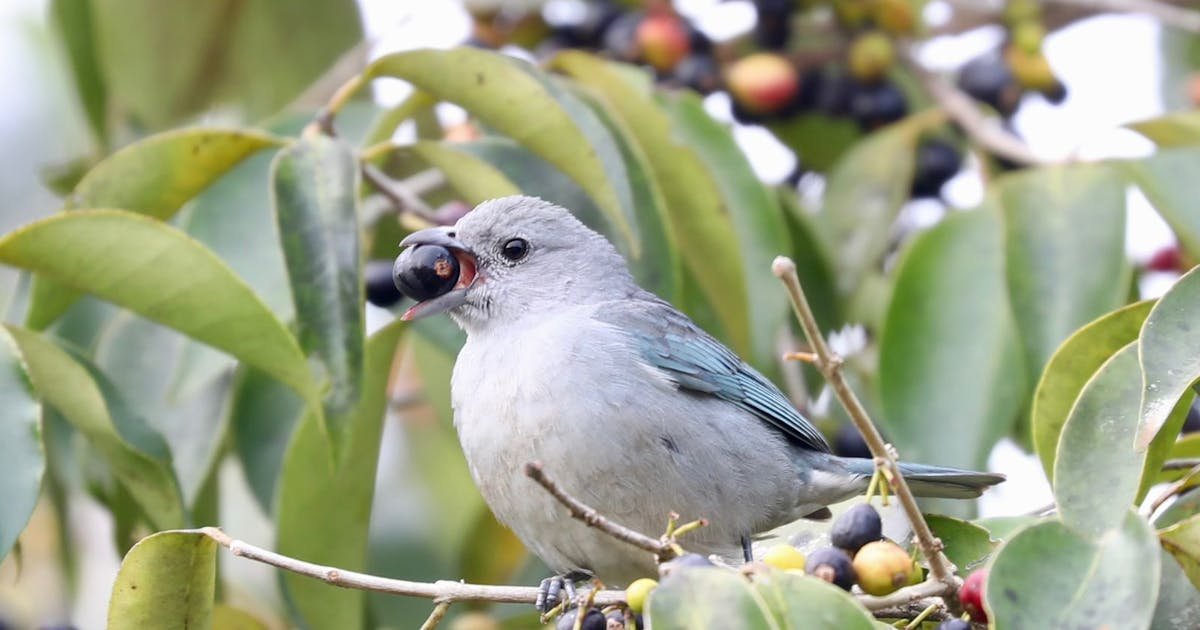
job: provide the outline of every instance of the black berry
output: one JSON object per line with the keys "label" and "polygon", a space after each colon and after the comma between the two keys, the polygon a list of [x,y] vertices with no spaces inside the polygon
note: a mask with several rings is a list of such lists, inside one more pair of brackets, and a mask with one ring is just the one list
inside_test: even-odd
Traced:
{"label": "black berry", "polygon": [[393,270],[396,287],[405,295],[417,301],[423,301],[443,295],[451,291],[459,279],[460,270],[458,261],[450,250],[436,245],[418,245],[404,250],[396,260]]}
{"label": "black berry", "polygon": [[882,524],[880,516],[873,506],[866,504],[860,504],[853,507],[838,517],[833,523],[830,534],[832,544],[852,555],[868,543],[882,539]]}
{"label": "black berry", "polygon": [[1015,80],[1010,69],[1001,55],[994,52],[976,58],[964,65],[958,76],[958,87],[972,97],[991,106],[1004,116],[1010,116],[1015,112],[1019,103],[1022,90]]}
{"label": "black berry", "polygon": [[913,198],[934,197],[938,196],[943,185],[959,171],[962,161],[962,155],[955,146],[942,140],[932,139],[921,144],[917,151],[914,177],[911,188],[911,194]]}
{"label": "black berry", "polygon": [[364,267],[364,276],[366,299],[373,305],[385,308],[392,306],[402,299],[403,295],[398,289],[392,274],[393,264],[385,260],[373,260],[366,263]]}
{"label": "black berry", "polygon": [[934,630],[971,630],[970,623],[962,619],[949,619],[941,622]]}
{"label": "black berry", "polygon": [[835,547],[827,547],[815,551],[809,555],[805,568],[805,572],[849,591],[857,579],[850,556],[844,551]]}
{"label": "black berry", "polygon": [[903,118],[907,114],[908,108],[907,101],[902,91],[891,82],[883,82],[875,85],[858,85],[850,99],[850,114],[861,128],[867,131],[874,130]]}
{"label": "black berry", "polygon": [[[607,626],[607,620],[604,614],[597,608],[587,609],[581,625],[581,630],[605,630]],[[556,630],[573,630],[576,619],[579,613],[579,608],[568,611],[559,617],[556,626]]]}
{"label": "black berry", "polygon": [[835,454],[842,457],[859,458],[865,458],[869,459],[873,457],[871,452],[860,432],[852,424],[844,424],[839,427],[834,437],[833,449]]}

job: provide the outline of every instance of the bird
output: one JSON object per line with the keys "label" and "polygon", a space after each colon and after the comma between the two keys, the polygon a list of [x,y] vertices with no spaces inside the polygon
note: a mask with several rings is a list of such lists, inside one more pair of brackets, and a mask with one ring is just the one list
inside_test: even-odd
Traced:
{"label": "bird", "polygon": [[[538,461],[565,491],[614,521],[641,533],[661,532],[670,512],[685,520],[705,518],[709,524],[685,537],[687,550],[736,561],[744,557],[752,537],[795,520],[830,518],[829,506],[864,492],[875,468],[873,460],[835,456],[826,440],[774,384],[668,302],[638,286],[617,248],[562,207],[531,196],[510,196],[482,202],[453,225],[421,229],[404,238],[392,272],[399,290],[417,302],[400,316],[406,321],[446,313],[467,334],[451,375],[453,421],[473,480],[494,515],[558,576],[593,577],[612,587],[657,574],[654,556],[570,517],[563,506],[524,474],[525,464]],[[900,467],[915,495],[969,499],[1004,479],[1003,475],[905,463]]]}

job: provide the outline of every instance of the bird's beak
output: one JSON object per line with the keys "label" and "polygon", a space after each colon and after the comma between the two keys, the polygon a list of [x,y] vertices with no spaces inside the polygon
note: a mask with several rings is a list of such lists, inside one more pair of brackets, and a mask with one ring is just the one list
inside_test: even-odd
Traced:
{"label": "bird's beak", "polygon": [[409,321],[426,317],[445,312],[463,305],[466,301],[468,292],[478,278],[476,256],[469,248],[454,236],[454,228],[449,226],[424,229],[410,234],[400,242],[400,247],[409,247],[421,245],[434,245],[444,247],[452,252],[459,264],[459,278],[453,289],[442,295],[419,302],[400,315],[402,320]]}

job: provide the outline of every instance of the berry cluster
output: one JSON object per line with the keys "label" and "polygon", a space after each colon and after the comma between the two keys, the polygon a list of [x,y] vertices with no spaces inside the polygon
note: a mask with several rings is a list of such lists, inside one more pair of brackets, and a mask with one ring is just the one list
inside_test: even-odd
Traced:
{"label": "berry cluster", "polygon": [[1042,50],[1045,35],[1040,4],[1035,0],[1009,0],[1003,13],[1007,37],[1000,47],[967,63],[959,72],[958,85],[965,93],[995,109],[999,114],[1007,118],[1015,113],[1023,95],[1028,92],[1038,93],[1052,103],[1060,103],[1066,98],[1066,88],[1053,71]]}

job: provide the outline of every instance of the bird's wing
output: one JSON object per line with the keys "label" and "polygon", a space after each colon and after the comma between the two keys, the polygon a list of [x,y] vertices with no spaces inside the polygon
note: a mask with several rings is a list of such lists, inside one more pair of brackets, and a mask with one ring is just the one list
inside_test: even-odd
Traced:
{"label": "bird's wing", "polygon": [[831,452],[830,447],[821,433],[795,409],[775,385],[743,361],[731,350],[702,330],[686,316],[667,303],[649,294],[634,299],[609,302],[601,306],[593,316],[597,320],[616,327],[633,337],[646,362],[661,371],[682,389],[697,393],[711,395],[730,402],[756,415],[781,432],[788,440],[801,447],[822,452]]}

